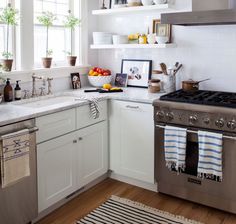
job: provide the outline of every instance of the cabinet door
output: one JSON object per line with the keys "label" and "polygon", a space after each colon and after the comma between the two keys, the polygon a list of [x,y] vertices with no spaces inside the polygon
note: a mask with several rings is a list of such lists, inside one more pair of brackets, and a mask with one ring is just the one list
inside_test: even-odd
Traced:
{"label": "cabinet door", "polygon": [[111,101],[110,108],[110,136],[110,169],[114,171],[115,173],[150,183],[154,183],[154,130],[153,113],[153,109],[151,104],[144,104],[129,102],[115,101]]}
{"label": "cabinet door", "polygon": [[79,142],[78,143],[77,148],[78,162],[79,160],[77,171],[78,169],[77,186],[83,186],[87,184],[104,174],[108,171],[108,139],[107,126],[107,122],[102,122],[84,129],[78,131],[77,134]]}
{"label": "cabinet door", "polygon": [[90,105],[86,105],[78,107],[76,110],[77,121],[77,125],[76,128],[79,129],[95,124],[100,122],[103,121],[107,120],[107,100],[103,100],[105,101],[99,101],[99,106],[100,114],[98,118],[94,119],[91,114],[90,109]]}
{"label": "cabinet door", "polygon": [[37,145],[37,156],[38,178],[38,194],[39,212],[40,212],[64,198],[76,190],[76,163],[75,159],[76,145],[76,134],[72,133],[44,143]]}
{"label": "cabinet door", "polygon": [[76,109],[69,109],[71,110],[67,110],[60,112],[59,112],[52,114],[47,115],[42,117],[36,118],[36,126],[40,129],[37,133],[37,143],[40,143],[59,136],[66,134],[75,130],[76,124],[75,113]]}

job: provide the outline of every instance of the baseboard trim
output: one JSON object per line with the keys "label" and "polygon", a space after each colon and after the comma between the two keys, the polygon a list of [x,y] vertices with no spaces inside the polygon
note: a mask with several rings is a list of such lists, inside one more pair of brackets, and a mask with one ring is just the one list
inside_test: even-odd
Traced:
{"label": "baseboard trim", "polygon": [[146,189],[151,191],[158,192],[157,190],[157,186],[156,182],[155,184],[148,183],[141,181],[131,178],[120,175],[113,172],[110,172],[109,175],[110,178],[113,179],[132,185],[142,188]]}

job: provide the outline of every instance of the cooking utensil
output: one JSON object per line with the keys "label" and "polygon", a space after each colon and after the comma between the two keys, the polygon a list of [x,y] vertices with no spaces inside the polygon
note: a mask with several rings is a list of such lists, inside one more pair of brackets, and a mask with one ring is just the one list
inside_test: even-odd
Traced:
{"label": "cooking utensil", "polygon": [[174,69],[174,74],[172,75],[176,75],[179,70],[180,70],[183,65],[181,63],[180,66],[179,64],[175,70]]}
{"label": "cooking utensil", "polygon": [[160,63],[160,65],[162,72],[166,75],[168,75],[167,71],[167,67],[165,63]]}
{"label": "cooking utensil", "polygon": [[199,90],[199,83],[210,80],[209,78],[207,79],[206,79],[198,81],[189,80],[187,81],[182,81],[182,89],[185,91],[195,91]]}

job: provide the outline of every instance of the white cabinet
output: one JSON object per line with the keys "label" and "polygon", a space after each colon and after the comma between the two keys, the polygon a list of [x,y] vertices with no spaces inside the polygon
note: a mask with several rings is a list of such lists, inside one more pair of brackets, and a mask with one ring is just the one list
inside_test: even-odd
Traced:
{"label": "white cabinet", "polygon": [[76,128],[79,129],[86,127],[95,123],[101,122],[102,121],[107,120],[107,101],[105,100],[99,102],[99,107],[100,113],[98,118],[94,119],[91,114],[90,110],[90,106],[88,105],[81,106],[76,109],[76,118],[77,116]]}
{"label": "white cabinet", "polygon": [[76,150],[76,144],[75,144],[77,137],[75,133],[65,135],[54,140],[49,141],[38,145],[37,148],[38,187],[38,198],[39,212],[47,208],[65,197],[71,193],[76,190],[76,164],[74,161]]}
{"label": "white cabinet", "polygon": [[114,173],[129,177],[149,183],[154,183],[154,131],[153,112],[153,108],[151,104],[145,104],[129,102],[119,101],[114,100],[110,102],[110,121],[109,125],[110,149],[110,168]]}
{"label": "white cabinet", "polygon": [[78,180],[79,184],[83,186],[87,184],[104,174],[108,172],[108,139],[107,122],[103,122],[78,131],[77,133],[78,139],[78,143],[77,147],[78,151],[78,171],[79,169],[78,176]]}
{"label": "white cabinet", "polygon": [[37,143],[40,143],[47,140],[66,134],[75,130],[76,128],[76,118],[75,114],[76,110],[74,109],[69,109],[71,110],[67,110],[60,112],[40,117],[36,119],[36,126],[40,129],[37,133]]}
{"label": "white cabinet", "polygon": [[39,212],[40,212],[64,198],[70,194],[96,179],[104,174],[108,172],[108,143],[107,122],[105,121],[69,134],[43,143],[38,145],[37,150],[38,176],[38,190]]}

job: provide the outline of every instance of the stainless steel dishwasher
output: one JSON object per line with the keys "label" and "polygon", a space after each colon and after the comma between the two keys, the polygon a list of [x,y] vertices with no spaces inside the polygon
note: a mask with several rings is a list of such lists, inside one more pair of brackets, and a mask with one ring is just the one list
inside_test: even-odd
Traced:
{"label": "stainless steel dishwasher", "polygon": [[26,224],[30,222],[37,217],[37,186],[36,163],[36,137],[35,132],[38,130],[35,126],[35,119],[30,119],[32,120],[28,120],[0,127],[0,136],[18,131],[27,128],[29,129],[30,137],[30,176],[24,178],[11,186],[4,188],[0,187],[0,223],[7,224]]}

